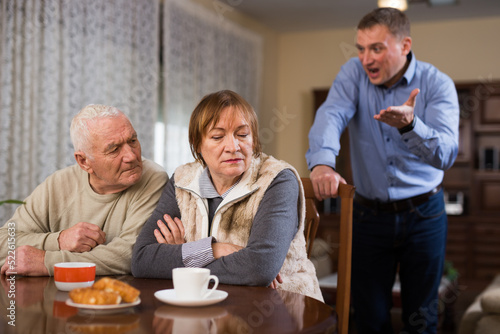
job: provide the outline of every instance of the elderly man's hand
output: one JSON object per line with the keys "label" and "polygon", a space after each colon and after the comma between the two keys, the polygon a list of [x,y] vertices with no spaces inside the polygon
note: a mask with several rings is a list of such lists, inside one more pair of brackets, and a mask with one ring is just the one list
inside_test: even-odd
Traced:
{"label": "elderly man's hand", "polygon": [[38,249],[34,247],[25,245],[16,248],[15,253],[15,260],[10,263],[7,261],[4,263],[1,269],[1,274],[9,275],[14,274],[29,276],[48,276],[49,273],[44,263],[45,251]]}
{"label": "elderly man's hand", "polygon": [[61,232],[58,239],[59,243],[59,248],[62,250],[67,250],[73,252],[78,252],[80,253],[89,251],[98,245],[104,243],[106,239],[106,234],[96,225],[86,222],[80,222],[75,225]]}

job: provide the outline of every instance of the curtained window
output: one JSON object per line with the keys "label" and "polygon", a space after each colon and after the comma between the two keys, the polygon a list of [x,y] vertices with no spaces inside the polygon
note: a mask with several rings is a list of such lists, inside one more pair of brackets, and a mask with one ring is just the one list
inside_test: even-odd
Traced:
{"label": "curtained window", "polygon": [[[253,105],[258,106],[258,86],[260,79],[262,44],[259,36],[233,23],[213,10],[194,4],[187,0],[1,0],[0,5],[0,200],[26,198],[49,174],[74,163],[73,150],[69,135],[69,127],[72,117],[84,106],[91,103],[114,105],[125,112],[130,118],[139,135],[143,156],[155,160],[165,167],[170,176],[177,165],[193,160],[188,145],[187,129],[190,115],[197,102],[205,95],[221,89],[230,89],[239,93]],[[15,205],[1,205],[0,210],[0,226],[14,213]]]}
{"label": "curtained window", "polygon": [[[157,0],[126,1],[118,0],[1,0],[0,5],[0,200],[13,198],[23,199],[50,174],[75,162],[69,134],[69,127],[72,117],[84,106],[91,103],[100,103],[114,105],[128,114],[138,133],[143,147],[143,155],[152,158],[154,138],[150,130],[156,118],[159,75],[159,5]],[[11,205],[2,205],[0,209],[0,226],[11,216],[15,207]]]}
{"label": "curtained window", "polygon": [[241,95],[256,108],[258,104],[258,87],[262,58],[262,42],[259,36],[233,23],[216,12],[185,0],[165,0],[163,14],[162,62],[164,83],[159,119],[157,129],[164,132],[164,136],[158,136],[156,161],[165,167],[170,176],[177,166],[193,160],[188,141],[188,126],[191,113],[201,98],[207,94],[224,89],[230,89]]}

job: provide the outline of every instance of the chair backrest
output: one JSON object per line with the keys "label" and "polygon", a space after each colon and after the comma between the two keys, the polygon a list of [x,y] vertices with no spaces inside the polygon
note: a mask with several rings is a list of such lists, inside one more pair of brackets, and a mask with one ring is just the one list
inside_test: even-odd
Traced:
{"label": "chair backrest", "polygon": [[[338,334],[347,334],[349,325],[350,303],[351,271],[352,245],[352,227],[353,205],[353,199],[355,191],[355,187],[347,184],[339,184],[338,195],[341,199],[339,234],[338,263],[336,301],[336,310],[338,318]],[[312,246],[316,233],[319,223],[319,216],[316,205],[313,186],[309,178],[301,178],[304,188],[306,200],[306,222],[305,231],[308,248],[308,256]],[[313,213],[307,213],[308,209]]]}
{"label": "chair backrest", "polygon": [[309,178],[301,178],[302,183],[304,188],[306,209],[306,215],[304,229],[306,244],[307,255],[310,259],[312,248],[316,235],[319,225],[320,217],[316,205],[316,200],[312,184]]}

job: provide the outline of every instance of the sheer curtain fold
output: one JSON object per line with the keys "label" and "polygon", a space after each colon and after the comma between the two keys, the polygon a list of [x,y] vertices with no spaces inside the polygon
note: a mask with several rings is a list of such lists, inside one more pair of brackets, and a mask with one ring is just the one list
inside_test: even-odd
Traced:
{"label": "sheer curtain fold", "polygon": [[257,109],[259,100],[258,90],[262,63],[262,41],[260,36],[233,23],[216,12],[186,0],[165,0],[163,14],[163,63],[164,83],[162,113],[163,120],[166,125],[164,146],[166,155],[160,159],[170,176],[177,166],[193,160],[188,143],[188,129],[189,119],[192,111],[201,98],[207,94],[224,89],[230,89],[240,94]]}
{"label": "sheer curtain fold", "polygon": [[[152,129],[156,120],[159,78],[159,5],[157,0],[136,0],[132,1],[112,0],[2,0],[0,4],[0,201],[11,198],[23,199],[41,182],[54,171],[74,163],[73,150],[69,135],[69,127],[72,117],[84,106],[90,103],[101,103],[114,105],[127,113],[139,135],[145,157],[153,158],[154,141]],[[15,207],[3,204],[0,208],[0,226],[12,215]]]}

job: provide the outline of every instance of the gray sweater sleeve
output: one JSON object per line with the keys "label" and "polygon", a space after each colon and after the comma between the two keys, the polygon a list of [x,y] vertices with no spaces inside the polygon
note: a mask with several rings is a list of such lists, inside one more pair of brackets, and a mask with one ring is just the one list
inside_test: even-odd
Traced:
{"label": "gray sweater sleeve", "polygon": [[158,220],[164,221],[163,214],[168,214],[172,217],[180,217],[180,211],[176,202],[175,196],[174,177],[172,176],[165,187],[154,211],[144,225],[134,245],[131,263],[131,272],[135,277],[158,278],[171,278],[173,268],[184,266],[182,259],[182,245],[170,245],[158,243],[154,235],[154,230],[158,228],[157,223]]}
{"label": "gray sweater sleeve", "polygon": [[[216,260],[207,266],[213,274],[218,276],[221,283],[228,284],[264,286],[268,286],[277,275],[283,264],[291,242],[298,230],[298,210],[299,188],[297,179],[291,170],[284,170],[278,174],[265,193],[254,219],[248,243],[244,249]],[[171,278],[171,269],[184,266],[182,260],[181,245],[172,245],[158,244],[153,234],[157,220],[162,219],[163,213],[167,213],[179,217],[179,210],[175,201],[174,177],[171,177],[153,214],[144,226],[134,248],[132,263],[132,272],[134,276],[162,278]]]}

